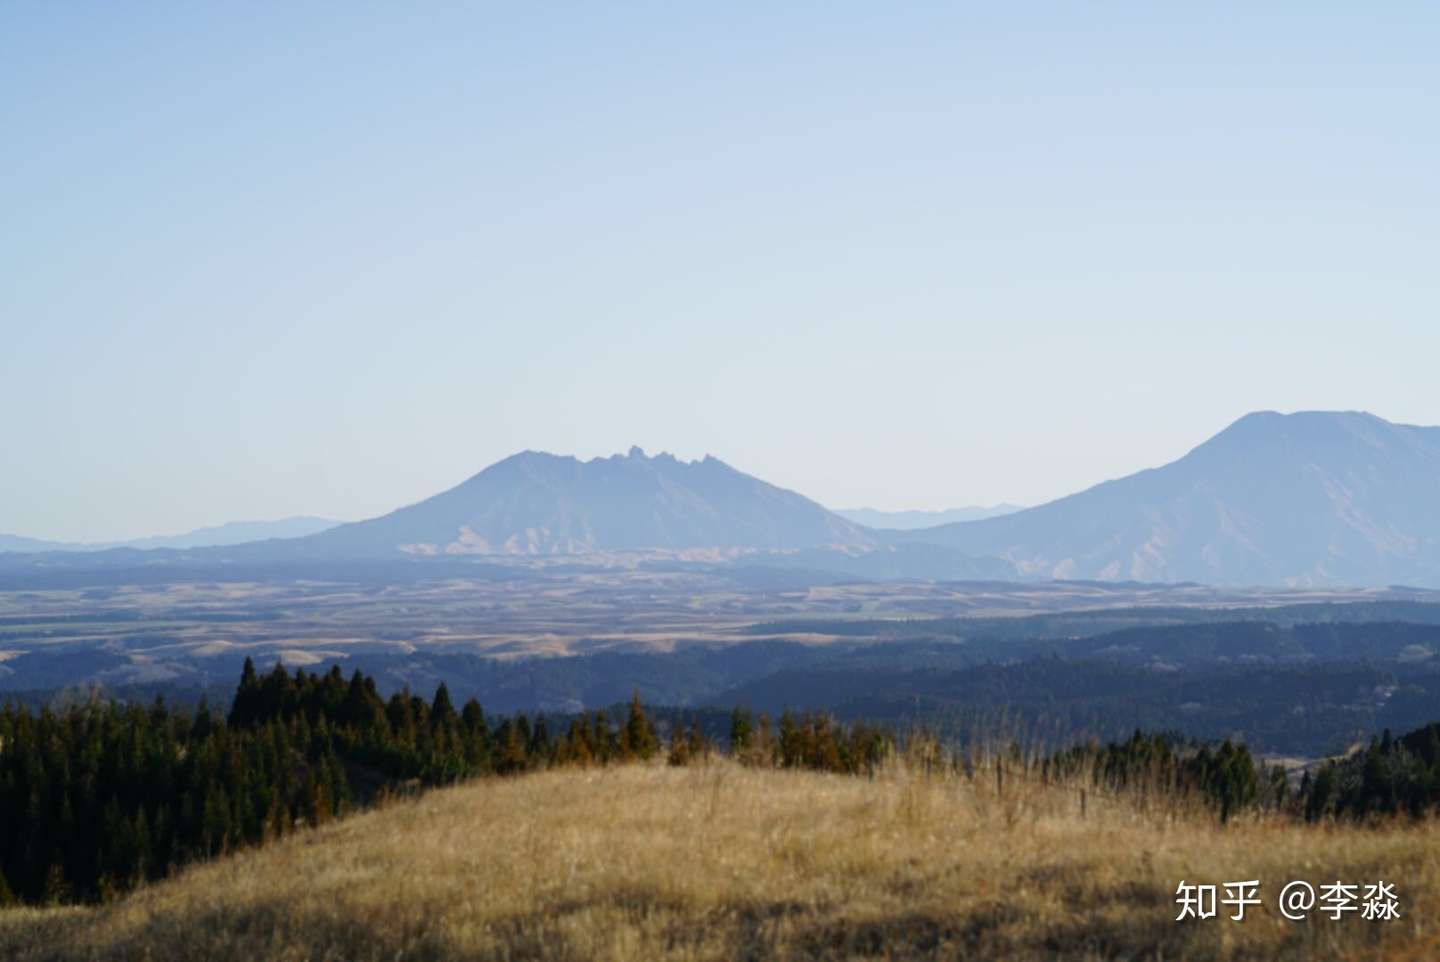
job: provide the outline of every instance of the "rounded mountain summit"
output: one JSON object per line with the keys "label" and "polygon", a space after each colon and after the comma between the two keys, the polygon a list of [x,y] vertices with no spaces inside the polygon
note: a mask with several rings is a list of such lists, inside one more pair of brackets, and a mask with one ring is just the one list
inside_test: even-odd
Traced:
{"label": "rounded mountain summit", "polygon": [[1394,424],[1366,412],[1312,412],[1248,414],[1172,463],[1107,482],[1038,507],[995,518],[903,533],[896,539],[945,546],[961,552],[1001,557],[1028,577],[1260,585],[1440,585],[1440,428]]}

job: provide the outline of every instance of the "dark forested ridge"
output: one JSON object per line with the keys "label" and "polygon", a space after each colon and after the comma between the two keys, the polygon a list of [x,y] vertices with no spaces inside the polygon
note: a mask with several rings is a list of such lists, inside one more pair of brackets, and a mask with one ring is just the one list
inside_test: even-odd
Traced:
{"label": "dark forested ridge", "polygon": [[[1114,740],[1137,728],[1170,730],[1201,741],[1240,737],[1260,752],[1314,757],[1339,753],[1383,730],[1410,731],[1440,715],[1440,605],[1315,605],[1233,612],[1133,609],[1048,615],[1033,618],[890,621],[809,620],[775,623],[746,643],[689,641],[670,651],[608,650],[562,658],[496,658],[464,650],[421,648],[407,654],[359,649],[346,657],[347,670],[371,675],[382,698],[405,689],[432,691],[443,681],[458,702],[473,698],[499,714],[543,712],[563,716],[623,702],[635,690],[646,704],[693,708],[747,704],[776,716],[786,708],[821,709],[843,720],[928,725],[963,738],[969,729],[993,730],[998,715],[1062,745],[1085,737]],[[87,698],[85,687],[55,693],[86,666],[122,665],[122,653],[69,643],[38,645],[5,661],[7,697],[35,705],[63,705]],[[148,685],[116,685],[110,696],[148,702],[157,694],[195,704],[206,693],[214,704],[226,702],[244,650],[206,657],[195,674]],[[823,646],[790,639],[807,633],[840,635]]]}

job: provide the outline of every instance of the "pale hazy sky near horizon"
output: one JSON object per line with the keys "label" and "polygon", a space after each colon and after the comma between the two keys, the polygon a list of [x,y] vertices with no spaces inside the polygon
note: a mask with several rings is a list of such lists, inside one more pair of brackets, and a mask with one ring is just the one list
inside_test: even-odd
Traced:
{"label": "pale hazy sky near horizon", "polygon": [[35,4],[0,5],[0,445],[0,532],[83,541],[162,533],[228,520],[311,514],[360,519],[430,495],[523,448],[596,456],[640,446],[689,458],[708,454],[834,507],[928,508],[1044,500],[1177,457],[1250,409],[1364,409],[1398,422],[1438,424],[1440,172],[1440,7],[1396,4],[431,4]]}

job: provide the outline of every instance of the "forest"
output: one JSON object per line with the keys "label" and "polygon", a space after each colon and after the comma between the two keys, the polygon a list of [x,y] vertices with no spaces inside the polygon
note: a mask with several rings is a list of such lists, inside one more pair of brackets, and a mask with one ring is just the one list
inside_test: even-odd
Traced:
{"label": "forest", "polygon": [[689,766],[722,752],[749,766],[867,776],[899,758],[911,766],[972,772],[979,765],[994,765],[997,779],[1073,780],[1113,790],[1141,782],[1163,795],[1198,799],[1223,822],[1251,809],[1298,819],[1361,818],[1398,813],[1425,817],[1440,799],[1440,726],[1432,725],[1397,739],[1387,733],[1355,757],[1323,766],[1293,789],[1279,768],[1267,768],[1240,743],[1201,744],[1173,735],[1136,732],[1127,740],[1041,752],[1013,744],[962,750],[927,730],[839,720],[824,712],[757,714],[749,710],[690,712],[645,706],[637,693],[625,707],[563,716],[488,715],[474,698],[456,708],[443,682],[428,700],[404,690],[382,698],[374,679],[361,673],[289,671],[282,663],[261,675],[247,659],[228,712],[156,701],[148,706],[98,698],[60,710],[10,703],[0,713],[0,903],[104,902],[143,881],[162,878],[183,864],[259,844],[399,794],[476,777],[514,775],[542,768],[650,762]]}

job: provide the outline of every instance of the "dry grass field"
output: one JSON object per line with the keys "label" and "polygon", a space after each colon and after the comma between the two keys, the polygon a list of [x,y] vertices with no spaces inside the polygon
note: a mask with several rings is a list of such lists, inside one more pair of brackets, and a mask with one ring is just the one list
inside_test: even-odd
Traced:
{"label": "dry grass field", "polygon": [[[1221,827],[1204,814],[1091,795],[1083,819],[1075,791],[1020,781],[1006,784],[1003,799],[990,779],[892,772],[875,779],[754,770],[721,761],[680,770],[656,765],[550,772],[441,790],[191,869],[104,907],[13,910],[0,913],[0,957],[17,961],[84,959],[319,960],[474,959],[655,960],[668,959],[1434,959],[1440,956],[1440,835],[1431,824],[1325,828],[1251,819]],[[1281,886],[1292,879],[1394,882],[1402,915],[1398,921],[1283,919],[1274,902]],[[1259,878],[1264,904],[1237,924],[1224,917],[1177,923],[1174,893],[1179,880],[1214,882]]]}

